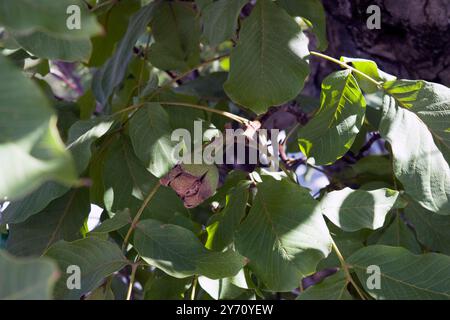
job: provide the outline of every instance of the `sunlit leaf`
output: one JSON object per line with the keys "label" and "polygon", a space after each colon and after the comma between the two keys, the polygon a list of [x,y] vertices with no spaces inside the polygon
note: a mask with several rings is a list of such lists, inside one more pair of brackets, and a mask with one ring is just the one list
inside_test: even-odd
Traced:
{"label": "sunlit leaf", "polygon": [[336,225],[348,232],[355,231],[364,228],[377,229],[383,226],[385,218],[389,211],[393,208],[398,196],[398,192],[388,189],[380,189],[371,191],[361,190],[354,190],[346,188],[341,190],[330,192],[321,199],[320,204],[320,211]]}
{"label": "sunlit leaf", "polygon": [[325,11],[322,4],[320,0],[304,0],[300,1],[294,0],[278,0],[277,2],[291,15],[295,17],[299,16],[308,20],[312,25],[312,30],[317,37],[319,41],[318,47],[322,51],[326,49],[328,45],[326,30],[326,20]]}
{"label": "sunlit leaf", "polygon": [[365,100],[355,79],[349,70],[345,70],[334,73],[326,78],[322,83],[321,102],[320,108],[313,118],[303,127],[298,132],[300,150],[308,157],[314,157],[316,164],[328,164],[333,162],[343,156],[350,148],[363,123],[366,105]]}
{"label": "sunlit leaf", "polygon": [[276,181],[271,177],[262,183],[258,184],[258,191],[249,214],[237,231],[235,242],[238,252],[250,260],[249,266],[271,291],[289,291],[297,287],[301,278],[314,272],[318,262],[329,254],[331,247],[331,239],[321,213],[313,211],[316,203],[306,190],[286,180]]}
{"label": "sunlit leaf", "polygon": [[225,91],[232,100],[246,107],[259,114],[265,112],[271,105],[278,105],[296,97],[302,88],[305,79],[309,72],[305,57],[308,53],[307,44],[307,39],[293,18],[288,15],[284,10],[278,7],[271,0],[260,0],[253,9],[251,15],[244,21],[240,32],[238,44],[231,53],[231,67],[228,80],[224,85]]}
{"label": "sunlit leaf", "polygon": [[400,106],[393,97],[386,95],[384,99],[380,129],[380,133],[390,144],[393,156],[393,167],[395,175],[403,185],[405,192],[422,206],[428,210],[439,214],[446,215],[450,215],[450,169],[448,164],[434,142],[433,137],[425,124],[412,112]]}
{"label": "sunlit leaf", "polygon": [[[56,118],[46,99],[35,84],[24,76],[5,58],[0,56],[0,107],[0,113],[7,116],[0,117],[0,157],[2,161],[0,172],[2,179],[0,186],[0,199],[7,199],[11,200],[19,198],[34,190],[47,180],[56,180],[66,183],[74,183],[76,178],[71,157],[61,141],[56,128]],[[20,91],[16,90],[20,86]]]}

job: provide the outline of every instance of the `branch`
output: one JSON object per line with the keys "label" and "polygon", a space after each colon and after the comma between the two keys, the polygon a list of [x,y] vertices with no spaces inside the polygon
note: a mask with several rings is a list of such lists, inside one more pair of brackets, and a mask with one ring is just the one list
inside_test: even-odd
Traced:
{"label": "branch", "polygon": [[136,227],[143,212],[160,187],[160,183],[158,182],[152,190],[151,190],[141,206],[138,211],[132,222],[130,227],[124,239],[123,245],[122,246],[122,250],[126,250],[128,243],[132,233]]}

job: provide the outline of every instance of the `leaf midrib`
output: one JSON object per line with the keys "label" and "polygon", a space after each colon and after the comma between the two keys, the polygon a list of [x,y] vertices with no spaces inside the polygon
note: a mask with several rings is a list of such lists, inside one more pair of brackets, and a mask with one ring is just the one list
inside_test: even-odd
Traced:
{"label": "leaf midrib", "polygon": [[69,210],[71,207],[75,198],[76,193],[77,195],[78,190],[75,189],[72,193],[68,202],[64,210],[63,214],[58,221],[58,223],[49,240],[47,243],[45,248],[44,251],[45,252],[53,242],[55,240],[57,232],[59,231],[62,225],[65,218],[69,212]]}
{"label": "leaf midrib", "polygon": [[[411,283],[400,280],[386,274],[387,273],[380,272],[380,274],[383,278],[383,276],[388,279],[401,284],[405,286],[408,286],[412,288],[430,293],[439,295],[443,296],[447,298],[450,298],[450,294],[447,294],[443,292],[435,291],[425,288],[419,287]],[[360,269],[364,272],[368,269],[364,266],[363,266],[356,264],[352,264],[351,267]]]}

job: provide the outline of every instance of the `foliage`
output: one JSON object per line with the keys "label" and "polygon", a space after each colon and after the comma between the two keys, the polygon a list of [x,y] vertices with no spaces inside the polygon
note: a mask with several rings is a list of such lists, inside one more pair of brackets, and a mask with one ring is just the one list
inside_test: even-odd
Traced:
{"label": "foliage", "polygon": [[[0,199],[5,208],[0,213],[0,299],[272,299],[282,293],[285,299],[450,299],[450,88],[421,80],[402,80],[384,72],[371,60],[343,57],[339,60],[308,49],[310,37],[317,37],[319,51],[327,48],[324,12],[319,0],[280,0],[112,1],[108,0],[62,1],[9,0],[0,2],[0,178]],[[263,164],[192,165],[179,166],[173,156],[177,146],[171,139],[172,131],[181,128],[195,134],[194,121],[200,119],[205,133],[182,146],[209,144],[218,133],[233,126],[251,130],[275,128],[286,131],[279,171],[273,172]],[[320,99],[305,96],[301,91],[308,78],[311,59],[325,59],[343,68],[327,76],[322,83]],[[81,8],[81,29],[67,30],[67,6],[75,4]],[[67,287],[69,266],[79,266],[82,286],[74,290]],[[87,227],[92,204],[101,208],[100,226]],[[370,286],[369,266],[379,266],[381,287]],[[309,177],[320,174],[329,183],[313,192]],[[322,273],[328,274],[305,288],[306,280]],[[372,152],[374,143],[382,150],[381,154]]]}

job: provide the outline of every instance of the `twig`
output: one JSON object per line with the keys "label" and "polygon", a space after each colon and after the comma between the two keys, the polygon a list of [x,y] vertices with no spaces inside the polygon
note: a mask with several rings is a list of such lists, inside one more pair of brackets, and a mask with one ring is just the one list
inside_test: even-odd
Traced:
{"label": "twig", "polygon": [[132,271],[131,270],[130,280],[127,293],[126,300],[131,300],[131,297],[134,284],[136,272],[139,265],[138,263],[135,263],[131,265]]}
{"label": "twig", "polygon": [[247,119],[226,111],[218,110],[201,105],[194,104],[181,102],[157,102],[162,105],[173,106],[181,106],[193,108],[203,110],[209,112],[215,113],[231,119],[245,125],[251,122]]}
{"label": "twig", "polygon": [[349,270],[344,258],[340,252],[336,244],[332,238],[331,239],[332,243],[332,247],[336,254],[344,271],[346,275],[347,281],[351,283],[355,289],[362,300],[366,300],[366,298],[359,287],[355,282],[352,277]]}
{"label": "twig", "polygon": [[196,295],[196,291],[198,280],[197,276],[194,276],[192,283],[191,297],[190,298],[191,300],[195,300]]}
{"label": "twig", "polygon": [[149,193],[142,204],[133,220],[129,229],[124,239],[123,245],[122,246],[122,250],[125,251],[127,247],[130,238],[133,231],[136,227],[143,212],[160,187],[160,183],[158,182]]}

